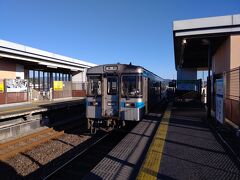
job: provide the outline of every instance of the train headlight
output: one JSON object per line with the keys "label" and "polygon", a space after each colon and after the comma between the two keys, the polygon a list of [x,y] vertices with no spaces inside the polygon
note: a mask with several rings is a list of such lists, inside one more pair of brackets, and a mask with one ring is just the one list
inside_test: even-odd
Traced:
{"label": "train headlight", "polygon": [[93,102],[93,106],[98,106],[98,102]]}
{"label": "train headlight", "polygon": [[125,105],[125,107],[135,107],[135,103],[130,102],[126,102]]}
{"label": "train headlight", "polygon": [[98,102],[94,101],[88,103],[90,104],[88,105],[93,106],[98,106],[100,104]]}
{"label": "train headlight", "polygon": [[117,104],[114,102],[108,102],[107,105],[110,106],[115,106]]}

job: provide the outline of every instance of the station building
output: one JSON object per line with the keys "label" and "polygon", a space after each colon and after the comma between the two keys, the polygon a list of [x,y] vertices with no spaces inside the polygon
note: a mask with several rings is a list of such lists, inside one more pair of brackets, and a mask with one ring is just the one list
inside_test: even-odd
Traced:
{"label": "station building", "polygon": [[175,67],[177,71],[177,80],[178,88],[184,90],[194,90],[195,83],[197,79],[197,72],[204,70],[208,72],[207,87],[207,103],[208,115],[214,117],[216,121],[222,124],[229,124],[233,127],[239,130],[240,124],[240,15],[231,15],[227,16],[211,17],[196,19],[173,21],[174,53],[175,51]]}
{"label": "station building", "polygon": [[2,40],[0,40],[0,105],[5,104],[38,100],[49,100],[61,98],[85,96],[86,69],[95,66],[95,64],[80,60],[67,57],[49,52],[18,44]]}

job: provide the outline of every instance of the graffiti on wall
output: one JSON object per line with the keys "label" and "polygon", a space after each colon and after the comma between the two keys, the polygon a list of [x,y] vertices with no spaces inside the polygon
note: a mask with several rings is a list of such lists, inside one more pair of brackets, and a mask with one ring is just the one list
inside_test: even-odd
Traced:
{"label": "graffiti on wall", "polygon": [[6,91],[9,92],[27,92],[28,88],[28,80],[22,79],[6,79]]}

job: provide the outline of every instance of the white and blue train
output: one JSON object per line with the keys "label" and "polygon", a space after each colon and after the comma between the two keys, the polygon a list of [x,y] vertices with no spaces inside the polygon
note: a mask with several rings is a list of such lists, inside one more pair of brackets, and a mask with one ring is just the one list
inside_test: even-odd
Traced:
{"label": "white and blue train", "polygon": [[125,121],[140,121],[143,117],[145,113],[148,113],[151,108],[157,104],[166,97],[166,86],[163,79],[160,77],[140,66],[121,64],[110,64],[106,65],[102,65],[90,68],[87,71],[87,87],[86,110],[86,116],[88,120],[88,127],[92,133],[96,133],[96,128],[102,126],[121,126],[125,124]]}

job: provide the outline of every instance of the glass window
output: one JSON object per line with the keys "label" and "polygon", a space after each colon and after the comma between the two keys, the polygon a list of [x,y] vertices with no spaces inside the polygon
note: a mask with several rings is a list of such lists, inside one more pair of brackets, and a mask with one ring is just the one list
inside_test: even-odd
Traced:
{"label": "glass window", "polygon": [[101,95],[101,77],[99,76],[89,76],[88,79],[88,85],[87,92],[88,96],[94,96]]}
{"label": "glass window", "polygon": [[44,90],[47,91],[49,90],[50,86],[50,73],[48,72],[44,72]]}
{"label": "glass window", "polygon": [[39,89],[39,71],[36,71],[35,69],[34,74],[34,87],[35,89]]}
{"label": "glass window", "polygon": [[33,77],[34,73],[33,75],[34,71],[33,70],[29,70],[29,87],[32,88],[34,87],[34,81]]}
{"label": "glass window", "polygon": [[141,76],[129,75],[125,75],[123,76],[122,77],[122,97],[142,97],[142,78]]}
{"label": "glass window", "polygon": [[55,81],[59,81],[59,73],[55,73]]}
{"label": "glass window", "polygon": [[62,81],[63,81],[63,74],[61,73],[59,73],[59,80]]}
{"label": "glass window", "polygon": [[116,95],[118,90],[117,85],[117,78],[115,77],[108,77],[107,80],[107,94],[112,95]]}
{"label": "glass window", "polygon": [[43,71],[40,71],[39,74],[39,86],[40,90],[43,90],[44,78],[44,76]]}

